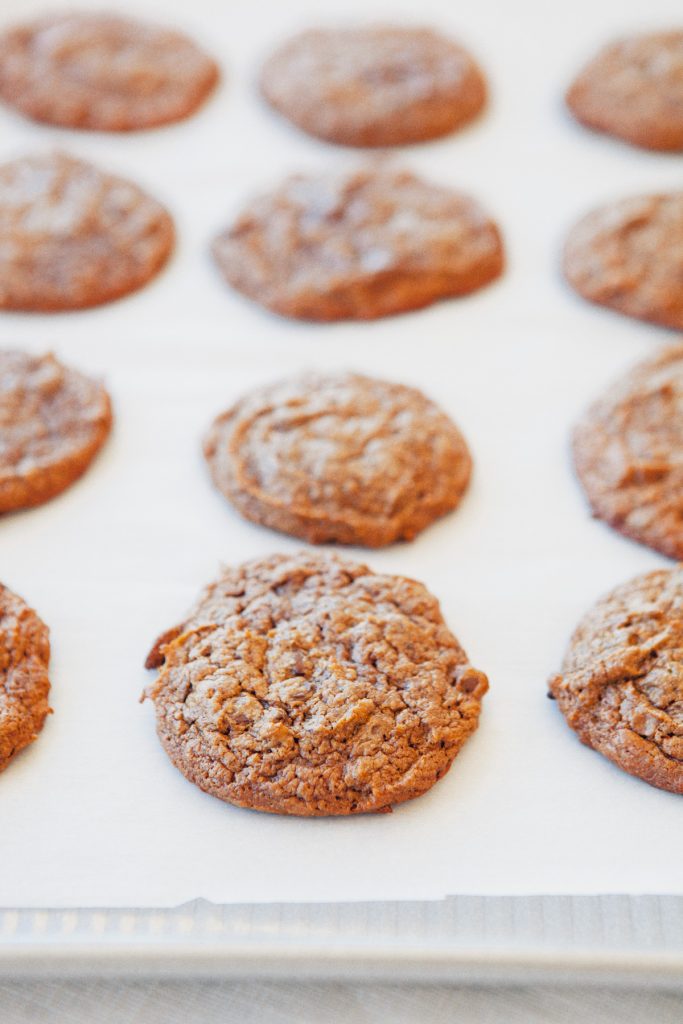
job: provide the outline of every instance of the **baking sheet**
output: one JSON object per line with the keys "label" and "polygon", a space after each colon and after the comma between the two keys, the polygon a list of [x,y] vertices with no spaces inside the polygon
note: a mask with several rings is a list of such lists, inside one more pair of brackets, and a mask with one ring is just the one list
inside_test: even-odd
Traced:
{"label": "baking sheet", "polygon": [[463,983],[467,985],[538,984],[641,986],[680,989],[683,982],[683,897],[669,896],[461,896],[432,901],[225,905],[217,906],[200,899],[173,909],[0,910],[0,980],[31,976],[161,978],[323,980]]}
{"label": "baking sheet", "polygon": [[[345,16],[431,20],[468,42],[491,76],[493,98],[486,116],[458,136],[395,153],[396,162],[475,194],[499,220],[507,242],[508,270],[501,282],[467,299],[370,324],[304,325],[274,318],[224,288],[207,255],[207,242],[247,195],[292,171],[354,164],[362,155],[308,140],[267,111],[253,91],[253,73],[273,42],[304,25],[334,18],[337,4],[150,0],[117,8],[180,24],[213,50],[227,69],[222,88],[198,116],[183,125],[132,136],[88,135],[40,127],[0,110],[0,159],[57,146],[133,178],[170,206],[180,231],[177,254],[166,272],[140,294],[96,311],[57,316],[1,315],[0,343],[39,352],[52,348],[62,359],[106,379],[118,416],[112,440],[84,480],[41,509],[5,518],[0,525],[0,578],[36,608],[52,629],[53,715],[40,738],[0,779],[0,906],[169,906],[201,896],[219,903],[434,899],[450,894],[680,892],[681,800],[628,777],[579,744],[544,691],[576,620],[599,594],[632,575],[667,563],[591,520],[572,475],[567,444],[569,427],[586,403],[616,374],[676,336],[585,305],[560,281],[558,251],[566,228],[591,205],[634,191],[680,187],[682,158],[634,151],[579,129],[563,112],[560,93],[569,76],[603,39],[623,29],[675,24],[680,4],[583,0],[558,8],[538,0],[452,5],[443,1],[344,2]],[[309,367],[358,369],[420,386],[454,416],[471,444],[477,470],[462,508],[411,543],[372,553],[348,550],[377,569],[419,577],[440,597],[447,622],[491,681],[480,728],[445,779],[427,795],[384,816],[312,821],[267,816],[229,807],[195,789],[169,764],[155,737],[152,708],[136,701],[148,678],[140,666],[152,638],[180,616],[219,565],[301,545],[241,520],[210,487],[200,453],[199,440],[211,417],[250,386]],[[58,4],[3,0],[0,21],[9,22]]]}

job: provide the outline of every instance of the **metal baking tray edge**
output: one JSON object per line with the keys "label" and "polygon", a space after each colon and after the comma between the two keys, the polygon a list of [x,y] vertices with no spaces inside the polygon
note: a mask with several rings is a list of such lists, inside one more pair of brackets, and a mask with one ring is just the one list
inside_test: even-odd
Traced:
{"label": "metal baking tray edge", "polygon": [[262,977],[296,980],[368,980],[486,984],[547,983],[633,985],[683,989],[683,895],[542,895],[534,896],[453,896],[440,901],[325,904],[248,904],[219,906],[200,899],[173,909],[0,909],[0,979],[38,976],[81,977],[86,976],[247,978]]}

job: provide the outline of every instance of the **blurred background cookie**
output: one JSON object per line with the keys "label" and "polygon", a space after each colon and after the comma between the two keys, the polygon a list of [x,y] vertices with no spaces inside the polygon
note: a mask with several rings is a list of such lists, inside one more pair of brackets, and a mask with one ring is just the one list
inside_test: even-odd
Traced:
{"label": "blurred background cookie", "polygon": [[48,703],[50,684],[48,674],[50,649],[48,629],[33,609],[6,587],[0,584],[0,773],[17,754],[36,739],[50,710]]}
{"label": "blurred background cookie", "polygon": [[617,382],[588,410],[575,430],[573,444],[576,469],[594,513],[622,533],[671,557],[683,560],[683,346],[676,346],[637,366]]}
{"label": "blurred background cookie", "polygon": [[173,219],[161,205],[131,182],[101,171],[89,163],[59,153],[18,159],[0,166],[0,309],[44,312],[88,308],[116,299],[143,286],[162,268],[175,245]]}
{"label": "blurred background cookie", "polygon": [[67,12],[48,16],[11,28],[0,35],[0,98],[31,119],[63,127],[109,131],[126,131],[149,128],[184,119],[195,111],[212,90],[220,75],[216,63],[194,43],[181,33],[112,14]]}
{"label": "blurred background cookie", "polygon": [[347,173],[290,177],[277,190],[250,201],[233,224],[213,242],[214,258],[227,281],[239,291],[281,315],[310,320],[370,319],[423,307],[443,298],[465,295],[495,280],[503,270],[503,246],[498,228],[474,199],[461,193],[426,182],[408,172],[373,166]]}
{"label": "blurred background cookie", "polygon": [[108,437],[113,422],[109,395],[100,383],[60,363],[53,355],[33,356],[21,352],[0,350],[0,513],[40,505],[60,493],[84,473]]}
{"label": "blurred background cookie", "polygon": [[585,215],[569,233],[564,250],[564,273],[571,286],[586,299],[628,315],[680,330],[683,326],[683,191],[665,194],[634,196],[607,204]]}
{"label": "blurred background cookie", "polygon": [[260,79],[261,92],[273,108],[304,131],[328,141],[353,146],[392,146],[422,141],[451,133],[473,119],[485,105],[487,89],[483,74],[469,53],[456,42],[429,28],[376,25],[367,27],[306,30],[285,43],[265,62]]}
{"label": "blurred background cookie", "polygon": [[604,47],[582,70],[568,89],[566,99],[569,109],[578,120],[590,128],[618,137],[632,144],[650,149],[675,151],[683,149],[683,30],[635,35],[620,39]]}

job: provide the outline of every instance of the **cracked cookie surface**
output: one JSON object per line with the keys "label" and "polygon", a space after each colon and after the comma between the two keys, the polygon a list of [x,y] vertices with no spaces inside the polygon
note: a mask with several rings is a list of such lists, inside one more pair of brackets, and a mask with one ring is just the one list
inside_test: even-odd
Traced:
{"label": "cracked cookie surface", "polygon": [[290,177],[275,191],[252,201],[213,245],[214,258],[227,281],[239,291],[280,315],[309,320],[371,319],[419,308],[444,298],[467,294],[495,280],[503,270],[503,248],[499,230],[474,200],[458,192],[423,181],[408,172],[373,166],[349,173]]}
{"label": "cracked cookie surface", "polygon": [[49,712],[48,697],[50,686],[48,675],[50,650],[48,629],[33,610],[19,597],[0,583],[0,771],[4,770],[13,758],[37,737]]}
{"label": "cracked cookie surface", "polygon": [[166,210],[134,184],[101,171],[90,164],[57,152],[47,155],[23,158],[0,166],[0,309],[44,312],[86,308],[108,302],[142,287],[162,268],[174,248],[174,224]]}
{"label": "cracked cookie surface", "polygon": [[638,365],[616,383],[589,408],[574,432],[573,446],[576,469],[594,514],[628,537],[645,544],[672,558],[683,560],[683,346],[668,347],[654,358]]}
{"label": "cracked cookie surface", "polygon": [[560,674],[551,679],[548,686],[569,724],[585,745],[595,748],[627,772],[665,790],[683,794],[683,565],[673,569],[650,572],[620,586],[597,603],[580,623],[570,643]]}
{"label": "cracked cookie surface", "polygon": [[349,373],[325,376],[311,373],[253,391],[214,421],[203,446],[215,485],[246,518],[315,543],[335,542],[376,547],[411,538],[440,516],[457,506],[468,484],[472,461],[461,433],[444,413],[415,388]]}
{"label": "cracked cookie surface", "polygon": [[16,351],[0,351],[0,512],[6,512],[41,504],[60,493],[84,473],[104,443],[111,429],[112,414],[109,396],[100,383],[62,364],[52,354],[39,357]]}
{"label": "cracked cookie surface", "polygon": [[683,330],[683,191],[665,194],[635,196],[604,205],[583,217],[569,233],[564,252],[564,273],[571,286],[586,299],[630,316],[679,330]]}
{"label": "cracked cookie surface", "polygon": [[582,70],[569,88],[566,97],[568,107],[578,120],[590,128],[618,137],[632,144],[650,149],[679,152],[683,147],[683,31],[671,31],[625,37],[605,46]]}
{"label": "cracked cookie surface", "polygon": [[378,25],[360,28],[306,30],[284,44],[268,59],[261,73],[261,91],[272,107],[304,131],[328,141],[353,146],[390,146],[412,143],[442,136],[463,126],[478,114],[486,101],[486,84],[482,72],[468,52],[457,43],[428,28],[400,27]]}
{"label": "cracked cookie surface", "polygon": [[187,117],[203,102],[218,80],[217,64],[184,35],[149,24],[109,14],[72,12],[53,15],[11,28],[0,35],[0,98],[34,120],[64,127],[105,131],[127,131],[155,127]]}
{"label": "cracked cookie surface", "polygon": [[460,748],[477,725],[487,678],[469,664],[466,655],[443,621],[437,600],[418,581],[374,573],[365,566],[328,555],[304,552],[292,556],[276,555],[227,570],[206,589],[184,623],[162,635],[148,657],[147,667],[159,667],[158,677],[145,694],[154,701],[158,734],[172,762],[197,786],[229,803],[270,812],[306,816],[342,815],[383,810],[424,793],[447,771]]}

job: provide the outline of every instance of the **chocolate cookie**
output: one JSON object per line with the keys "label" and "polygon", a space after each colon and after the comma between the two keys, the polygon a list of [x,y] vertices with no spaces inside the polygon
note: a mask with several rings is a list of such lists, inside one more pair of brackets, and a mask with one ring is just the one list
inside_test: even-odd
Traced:
{"label": "chocolate cookie", "polygon": [[48,675],[50,650],[48,629],[33,610],[20,598],[4,586],[0,584],[0,771],[4,770],[13,758],[37,737],[49,712],[48,697],[50,686]]}
{"label": "chocolate cookie", "polygon": [[580,73],[567,92],[566,102],[576,118],[589,127],[618,137],[632,144],[650,149],[674,151],[683,149],[683,31],[672,31],[638,35],[620,39],[601,50]]}
{"label": "chocolate cookie", "polygon": [[162,268],[172,251],[174,240],[173,222],[163,207],[130,182],[102,172],[90,164],[58,153],[21,159],[0,166],[0,309],[44,312],[86,308],[116,299],[143,286]]}
{"label": "chocolate cookie", "polygon": [[0,351],[0,513],[41,504],[58,494],[84,473],[108,436],[113,421],[109,396],[101,384],[61,364],[51,355],[36,357],[15,351]]}
{"label": "chocolate cookie", "polygon": [[450,419],[421,393],[413,388],[348,373],[324,376],[309,374],[253,391],[214,421],[203,446],[215,484],[246,518],[315,543],[336,542],[376,547],[411,538],[440,516],[457,506],[470,480],[471,460],[465,441]]}
{"label": "chocolate cookie", "polygon": [[261,92],[272,106],[301,129],[324,140],[354,146],[391,146],[422,141],[445,135],[467,123],[481,111],[486,99],[486,85],[482,72],[466,49],[429,28],[376,26],[348,29],[306,30],[283,45],[267,60],[261,75]]}
{"label": "chocolate cookie", "polygon": [[424,793],[446,772],[465,741],[477,726],[481,700],[488,686],[486,677],[469,665],[465,653],[445,625],[438,604],[421,583],[400,577],[374,574],[367,567],[327,555],[304,552],[291,556],[276,555],[228,570],[204,592],[184,623],[161,637],[148,658],[147,667],[162,666],[147,694],[155,703],[158,734],[172,762],[197,786],[229,803],[275,813],[320,816],[380,811]]}
{"label": "chocolate cookie", "polygon": [[619,381],[587,411],[574,433],[574,455],[577,471],[594,513],[624,534],[673,558],[683,559],[683,345],[665,349],[656,357],[639,365]]}
{"label": "chocolate cookie", "polygon": [[211,91],[218,78],[217,65],[188,38],[176,32],[110,14],[70,12],[53,15],[8,30],[0,36],[0,98],[34,120],[64,127],[110,131],[124,131],[148,128],[183,119],[195,111]]}
{"label": "chocolate cookie", "polygon": [[570,726],[585,744],[595,748],[627,772],[663,789],[683,794],[683,566],[648,573],[618,587],[603,599],[584,617],[573,636],[562,666],[562,674],[553,677],[548,684]]}
{"label": "chocolate cookie", "polygon": [[578,293],[588,300],[634,317],[677,329],[683,328],[683,191],[669,194],[638,196],[611,203],[588,214],[574,227],[567,240],[564,257],[564,270],[568,281]]}
{"label": "chocolate cookie", "polygon": [[288,179],[277,191],[254,200],[230,228],[216,239],[212,252],[227,281],[241,292],[281,315],[311,320],[370,319],[422,307],[442,298],[467,294],[494,280],[503,270],[503,251],[499,230],[474,200],[454,191],[426,183],[407,172],[375,167],[335,176],[296,176]]}

